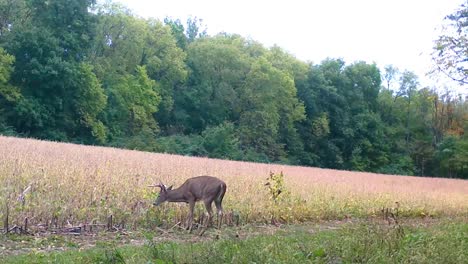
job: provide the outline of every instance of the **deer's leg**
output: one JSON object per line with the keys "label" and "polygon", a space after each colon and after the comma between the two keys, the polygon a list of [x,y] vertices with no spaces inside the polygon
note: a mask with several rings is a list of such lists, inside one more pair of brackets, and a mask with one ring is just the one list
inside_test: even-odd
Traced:
{"label": "deer's leg", "polygon": [[215,205],[217,209],[217,224],[218,230],[221,226],[222,222],[223,210],[222,205],[222,201],[216,200],[215,201]]}
{"label": "deer's leg", "polygon": [[207,211],[208,217],[207,227],[211,225],[212,213],[212,201],[210,200],[206,200],[208,201],[204,201],[205,207]]}
{"label": "deer's leg", "polygon": [[227,189],[225,184],[220,185],[220,189],[218,195],[214,201],[217,209],[217,224],[219,230],[221,228],[223,212],[222,203],[222,201],[226,192],[226,188]]}
{"label": "deer's leg", "polygon": [[189,213],[187,221],[187,228],[191,233],[193,219],[195,203],[196,202],[192,200],[190,201],[189,202]]}

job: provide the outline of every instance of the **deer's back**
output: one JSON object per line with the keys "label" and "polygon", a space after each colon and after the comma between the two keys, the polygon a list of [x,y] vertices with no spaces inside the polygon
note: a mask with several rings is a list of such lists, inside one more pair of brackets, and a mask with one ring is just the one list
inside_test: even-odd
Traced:
{"label": "deer's back", "polygon": [[226,186],[225,182],[215,177],[211,176],[198,176],[189,179],[182,184],[180,188],[185,188],[189,191],[198,199],[209,196],[213,195],[214,196],[220,192],[226,191]]}

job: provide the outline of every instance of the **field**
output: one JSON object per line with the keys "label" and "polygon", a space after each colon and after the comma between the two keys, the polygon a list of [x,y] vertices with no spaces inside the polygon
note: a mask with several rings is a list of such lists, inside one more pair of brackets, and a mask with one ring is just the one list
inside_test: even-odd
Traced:
{"label": "field", "polygon": [[[211,175],[223,179],[228,187],[224,202],[227,224],[234,225],[284,224],[301,226],[306,223],[334,220],[343,221],[357,219],[369,221],[382,218],[382,208],[401,219],[455,219],[465,225],[468,215],[468,181],[453,179],[427,178],[342,171],[325,169],[230,161],[143,152],[5,137],[0,136],[0,217],[4,229],[15,227],[35,233],[47,228],[61,230],[67,227],[81,227],[95,223],[108,223],[111,215],[116,229],[139,230],[169,229],[186,218],[187,205],[169,204],[156,208],[151,205],[157,195],[156,190],[146,187],[161,180],[164,184],[179,186],[185,179],[198,175]],[[276,183],[284,192],[275,201],[265,184],[271,173],[285,176]],[[199,205],[196,214],[200,215],[203,209]],[[462,236],[462,241],[468,244],[467,238]]]}

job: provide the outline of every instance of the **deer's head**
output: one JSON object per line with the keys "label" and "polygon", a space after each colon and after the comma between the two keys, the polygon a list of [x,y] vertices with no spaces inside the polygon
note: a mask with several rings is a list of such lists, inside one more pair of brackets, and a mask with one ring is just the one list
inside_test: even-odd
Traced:
{"label": "deer's head", "polygon": [[172,190],[172,186],[168,187],[165,185],[161,183],[160,184],[152,186],[150,187],[159,187],[160,189],[160,190],[159,194],[156,200],[153,204],[153,205],[158,206],[162,203],[166,201],[168,197],[168,191]]}

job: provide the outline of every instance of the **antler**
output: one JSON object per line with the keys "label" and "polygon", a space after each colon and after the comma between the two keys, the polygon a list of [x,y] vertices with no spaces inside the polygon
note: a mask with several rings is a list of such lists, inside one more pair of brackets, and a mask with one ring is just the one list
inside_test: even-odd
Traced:
{"label": "antler", "polygon": [[160,181],[160,183],[158,184],[152,185],[148,185],[148,187],[159,187],[160,189],[165,191],[166,189],[165,185]]}

